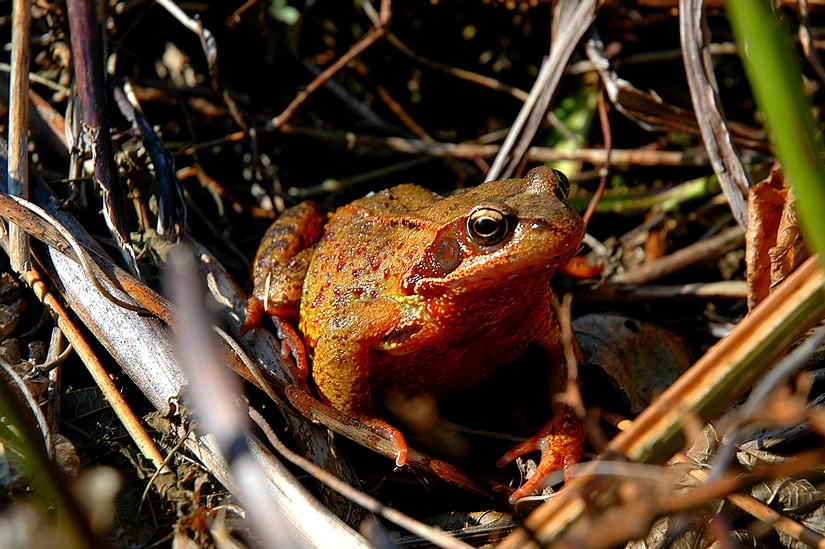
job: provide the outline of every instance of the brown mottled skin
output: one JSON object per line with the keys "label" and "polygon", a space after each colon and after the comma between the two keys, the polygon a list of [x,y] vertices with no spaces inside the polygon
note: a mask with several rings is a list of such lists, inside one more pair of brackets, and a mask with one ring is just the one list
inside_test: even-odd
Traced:
{"label": "brown mottled skin", "polygon": [[[375,415],[376,400],[388,389],[408,395],[428,393],[437,397],[467,388],[499,368],[516,360],[530,343],[539,343],[554,362],[561,356],[557,322],[552,314],[550,278],[554,270],[574,255],[584,234],[583,221],[566,205],[567,181],[559,172],[541,166],[529,172],[525,178],[490,182],[446,198],[414,185],[400,185],[340,207],[330,217],[316,246],[311,243],[320,233],[321,214],[315,206],[300,205],[284,213],[267,232],[255,259],[252,307],[291,321],[298,317],[298,327],[312,361],[312,376],[322,397],[342,412],[363,416]],[[296,227],[295,219],[310,230]]]}

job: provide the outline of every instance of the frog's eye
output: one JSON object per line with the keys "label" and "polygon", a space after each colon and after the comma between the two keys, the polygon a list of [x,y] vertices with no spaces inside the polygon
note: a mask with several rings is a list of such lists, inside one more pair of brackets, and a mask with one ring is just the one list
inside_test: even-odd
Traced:
{"label": "frog's eye", "polygon": [[481,246],[492,246],[498,244],[504,240],[508,233],[509,229],[509,222],[506,215],[500,211],[489,207],[480,207],[469,214],[466,223],[467,233],[474,242]]}
{"label": "frog's eye", "polygon": [[560,200],[566,200],[569,194],[570,184],[568,179],[565,174],[560,171],[556,169],[553,169],[553,173],[554,172],[558,181],[558,184],[555,190],[555,193]]}

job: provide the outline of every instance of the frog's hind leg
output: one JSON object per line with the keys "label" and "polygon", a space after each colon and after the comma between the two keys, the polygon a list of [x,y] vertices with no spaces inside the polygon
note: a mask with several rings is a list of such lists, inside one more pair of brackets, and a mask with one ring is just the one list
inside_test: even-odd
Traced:
{"label": "frog's hind leg", "polygon": [[381,376],[380,367],[373,360],[371,353],[376,341],[381,341],[388,329],[378,323],[362,323],[363,318],[382,319],[392,326],[396,325],[400,312],[400,306],[392,300],[379,300],[368,304],[360,303],[352,310],[340,310],[340,317],[325,325],[314,349],[312,376],[319,394],[323,400],[350,417],[357,418],[361,423],[372,431],[382,435],[395,443],[397,451],[395,460],[397,465],[403,465],[407,460],[408,446],[401,432],[384,420],[373,415],[377,405],[376,385]]}
{"label": "frog's hind leg", "polygon": [[[359,410],[373,410],[375,406],[373,390],[366,375],[358,375],[364,371],[348,369],[346,365],[339,362],[334,362],[335,368],[313,368],[313,377],[317,390],[322,400],[328,403],[348,416],[357,419],[362,426],[392,441],[396,447],[395,461],[397,466],[402,466],[407,462],[408,446],[404,437],[400,431],[383,419]],[[319,355],[323,360],[325,349],[320,341],[315,353],[315,366],[317,366]]]}
{"label": "frog's hind leg", "polygon": [[[397,466],[402,466],[407,462],[408,446],[404,437],[400,431],[383,419],[363,411],[375,409],[373,390],[370,385],[368,376],[362,375],[363,370],[349,369],[347,365],[339,361],[333,362],[334,368],[318,368],[318,358],[324,359],[325,348],[322,339],[316,349],[313,376],[317,391],[323,401],[330,404],[347,416],[357,419],[361,426],[393,442],[396,447],[395,462]],[[357,364],[357,356],[353,366]]]}
{"label": "frog's hind leg", "polygon": [[314,252],[314,247],[323,232],[323,217],[318,206],[311,202],[303,202],[286,210],[273,222],[264,235],[255,257],[252,276],[254,287],[247,310],[247,316],[244,326],[246,328],[256,325],[262,313],[277,317],[294,325],[297,323],[303,284]]}

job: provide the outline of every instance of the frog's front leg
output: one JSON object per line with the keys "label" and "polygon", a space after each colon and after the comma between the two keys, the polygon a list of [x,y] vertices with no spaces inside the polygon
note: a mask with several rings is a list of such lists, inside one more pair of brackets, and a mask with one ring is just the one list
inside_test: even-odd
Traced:
{"label": "frog's front leg", "polygon": [[[586,438],[585,424],[574,409],[564,403],[554,400],[552,420],[537,433],[510,450],[498,460],[497,465],[502,467],[520,456],[535,451],[541,451],[540,463],[531,478],[510,496],[510,501],[513,502],[538,490],[549,475],[555,470],[564,469],[565,483],[571,479],[573,468],[580,460]],[[551,298],[548,304],[552,311],[539,342],[544,352],[546,363],[551,370],[550,377],[552,381],[550,391],[555,394],[564,391],[568,383],[565,352],[560,326],[555,315],[556,307]],[[581,353],[574,340],[573,343],[577,361],[581,364]]]}
{"label": "frog's front leg", "polygon": [[[371,363],[371,354],[397,323],[402,308],[395,301],[382,299],[369,303],[359,302],[348,311],[326,324],[316,344],[313,357],[312,376],[321,398],[343,413],[358,419],[367,427],[381,433],[394,442],[397,449],[396,464],[400,466],[406,462],[408,446],[401,432],[383,419],[374,415],[377,405],[376,383],[381,373],[374,371],[375,365]],[[371,318],[377,322],[362,322],[363,318]]]}

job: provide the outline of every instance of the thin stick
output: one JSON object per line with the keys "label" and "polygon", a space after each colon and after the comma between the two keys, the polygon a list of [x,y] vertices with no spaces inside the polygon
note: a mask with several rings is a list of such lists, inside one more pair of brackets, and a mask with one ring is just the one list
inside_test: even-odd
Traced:
{"label": "thin stick", "polygon": [[448,533],[434,527],[422,523],[396,510],[386,506],[369,495],[355,489],[298,454],[290,450],[286,445],[282,443],[264,417],[254,407],[248,406],[248,414],[263,432],[265,437],[282,456],[311,475],[318,480],[370,511],[381,516],[438,547],[460,549],[466,549],[472,546],[453,537]]}
{"label": "thin stick", "polygon": [[[493,144],[437,142],[428,143],[418,139],[407,139],[399,137],[379,137],[371,135],[348,132],[337,132],[303,126],[285,124],[277,129],[284,135],[299,135],[328,142],[344,144],[352,148],[356,147],[381,151],[388,150],[408,154],[470,159],[477,158],[490,158],[496,155],[500,149],[499,145]],[[637,166],[705,166],[709,165],[707,153],[703,150],[689,151],[674,151],[639,149],[613,149],[610,154],[610,163],[612,167]],[[556,162],[568,160],[585,162],[597,165],[605,163],[607,156],[606,149],[582,149],[569,151],[536,146],[532,146],[526,153],[526,158],[532,162]],[[185,149],[181,154],[188,155],[230,142],[238,142],[244,138],[243,132],[236,132],[220,138],[195,144]]]}
{"label": "thin stick", "polygon": [[282,113],[272,119],[263,127],[263,131],[271,131],[280,127],[287,122],[311,95],[353,59],[357,57],[386,34],[389,24],[391,15],[390,6],[390,0],[381,0],[380,14],[378,20],[368,32],[363,36],[341,57],[334,62],[309,83],[305,89],[299,92]]}
{"label": "thin stick", "polygon": [[[28,122],[29,118],[28,101],[29,40],[31,20],[29,0],[14,0],[12,7],[12,41],[11,72],[9,96],[8,183],[9,194],[28,199]],[[29,269],[29,242],[27,233],[11,223],[9,229],[9,252],[12,268],[19,273]]]}
{"label": "thin stick", "polygon": [[733,145],[730,132],[721,109],[721,102],[710,56],[706,46],[709,40],[707,27],[704,16],[704,8],[702,0],[680,0],[680,31],[684,62],[690,95],[696,114],[696,119],[712,165],[735,219],[743,228],[747,228],[747,205],[745,197],[750,186],[748,175]]}
{"label": "thin stick", "polygon": [[[114,303],[126,309],[140,313],[149,312],[141,306],[119,298],[112,294],[99,279],[94,268],[93,261],[82,245],[69,230],[42,208],[31,202],[12,196],[0,195],[0,216],[9,219],[14,219],[10,202],[24,208],[25,213],[34,215],[28,218],[18,217],[21,228],[31,231],[36,237],[41,236],[45,238],[48,235],[54,236],[53,229],[59,236],[56,247],[64,254],[68,244],[76,258],[88,275],[90,280],[100,293]],[[41,232],[33,232],[31,223],[37,219],[43,221],[48,225],[48,229]],[[39,228],[47,229],[45,225],[39,225]]]}
{"label": "thin stick", "polygon": [[66,5],[70,31],[75,74],[75,82],[80,110],[80,120],[84,144],[90,148],[94,162],[94,181],[102,189],[104,219],[124,258],[134,274],[138,275],[137,262],[131,244],[127,222],[123,188],[115,165],[108,113],[102,56],[103,46],[94,10],[96,3],[91,0],[67,0]]}
{"label": "thin stick", "polygon": [[217,42],[211,32],[203,26],[200,20],[190,17],[172,0],[156,0],[156,2],[164,8],[184,26],[199,37],[208,66],[212,86],[219,94],[228,108],[233,119],[245,133],[250,130],[238,106],[222,83],[218,66]]}
{"label": "thin stick", "polygon": [[585,212],[582,217],[583,221],[588,224],[593,214],[607,187],[607,177],[610,171],[610,167],[612,147],[612,134],[610,124],[608,118],[607,106],[605,98],[605,91],[602,87],[599,92],[598,99],[598,113],[604,138],[605,164],[599,168],[600,177],[600,181],[596,191],[592,197]]}
{"label": "thin stick", "polygon": [[120,392],[112,379],[86,340],[71,320],[67,312],[52,294],[47,290],[47,285],[34,268],[23,272],[24,280],[32,289],[38,298],[56,318],[59,327],[80,357],[100,389],[142,454],[150,460],[156,468],[160,469],[164,463],[164,459],[145,429]]}
{"label": "thin stick", "polygon": [[490,180],[513,176],[515,169],[524,159],[530,143],[547,111],[572,53],[581,38],[594,20],[598,6],[596,0],[584,0],[575,7],[566,20],[566,24],[554,41],[549,56],[545,60],[528,98],[516,119],[510,132],[501,147],[485,179]]}
{"label": "thin stick", "polygon": [[685,269],[700,262],[707,262],[743,245],[744,233],[740,226],[734,226],[712,237],[695,243],[670,254],[661,257],[619,274],[611,278],[611,283],[618,284],[642,284],[665,277]]}
{"label": "thin stick", "polygon": [[[804,524],[783,515],[763,502],[745,493],[729,493],[726,498],[729,502],[755,518],[790,536],[799,541],[815,547],[825,547],[825,536],[809,528]],[[708,483],[709,474],[704,469],[692,468],[688,474],[695,479],[702,483]],[[672,462],[680,463],[697,464],[692,458],[680,452],[675,455]]]}

